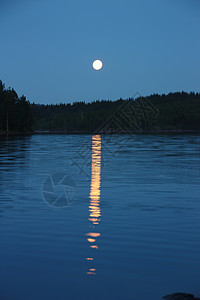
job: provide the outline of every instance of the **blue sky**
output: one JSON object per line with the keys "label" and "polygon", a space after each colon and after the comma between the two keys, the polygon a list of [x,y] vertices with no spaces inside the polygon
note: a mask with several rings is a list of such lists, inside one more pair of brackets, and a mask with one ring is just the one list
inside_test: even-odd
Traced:
{"label": "blue sky", "polygon": [[[31,102],[42,103],[52,103],[82,101],[90,102],[94,100],[128,98],[138,92],[143,95],[154,93],[167,93],[177,91],[200,91],[200,2],[196,0],[126,0],[122,1],[106,0],[96,1],[84,0],[75,0],[71,1],[63,0],[0,0],[0,32],[1,36],[0,53],[1,57],[0,78],[8,86],[14,87],[19,95],[25,94]],[[100,72],[92,70],[92,61],[100,58],[103,62],[103,68]]]}

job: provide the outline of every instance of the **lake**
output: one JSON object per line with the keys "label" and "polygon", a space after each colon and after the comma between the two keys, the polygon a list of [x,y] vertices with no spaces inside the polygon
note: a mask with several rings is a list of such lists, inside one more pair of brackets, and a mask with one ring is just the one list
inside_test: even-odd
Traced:
{"label": "lake", "polygon": [[49,134],[15,137],[0,137],[0,234],[1,238],[0,257],[0,299],[6,300],[105,299],[161,300],[164,295],[176,292],[189,292],[199,296],[200,256],[200,135],[161,135],[53,135]]}

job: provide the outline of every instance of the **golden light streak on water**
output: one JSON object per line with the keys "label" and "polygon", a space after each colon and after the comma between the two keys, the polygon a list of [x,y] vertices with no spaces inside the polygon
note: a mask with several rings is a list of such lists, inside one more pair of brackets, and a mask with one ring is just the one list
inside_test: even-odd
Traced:
{"label": "golden light streak on water", "polygon": [[[94,228],[94,232],[90,232],[85,235],[89,237],[87,239],[89,243],[93,243],[97,241],[97,239],[100,235],[100,233],[95,231],[95,225],[98,225],[101,219],[100,197],[101,193],[101,136],[99,135],[94,135],[92,138],[92,156],[91,175],[90,196],[89,213],[89,217],[88,219],[91,224],[90,227]],[[96,272],[96,268],[89,268],[89,271],[85,274],[90,275],[96,275],[95,270]],[[89,245],[91,249],[98,249],[98,245],[97,244],[95,245]],[[85,260],[93,261],[93,257],[92,259],[90,258]]]}

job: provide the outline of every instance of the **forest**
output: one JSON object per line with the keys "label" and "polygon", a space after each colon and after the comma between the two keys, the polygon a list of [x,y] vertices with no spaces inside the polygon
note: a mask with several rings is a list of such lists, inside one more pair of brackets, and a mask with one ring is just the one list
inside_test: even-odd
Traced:
{"label": "forest", "polygon": [[14,89],[10,88],[6,89],[4,84],[0,80],[0,132],[35,132],[80,133],[126,133],[137,132],[160,131],[177,131],[200,130],[200,93],[192,93],[181,92],[165,94],[161,95],[155,94],[145,97],[139,96],[133,99],[131,98],[123,100],[122,98],[116,101],[106,100],[96,101],[89,103],[81,102],[53,104],[49,105],[30,103],[23,94],[20,98]]}
{"label": "forest", "polygon": [[15,90],[10,88],[6,89],[4,84],[0,80],[0,132],[31,132],[32,130],[33,121],[30,102],[29,104],[29,101],[27,101],[25,96],[23,95],[19,98]]}
{"label": "forest", "polygon": [[146,97],[137,97],[135,100],[130,98],[125,100],[121,99],[114,101],[105,100],[92,102],[93,103],[77,102],[70,104],[61,104],[51,105],[31,104],[34,123],[33,127],[35,131],[74,132],[84,132],[117,133],[153,131],[190,130],[200,130],[200,93],[192,93],[178,92],[165,95],[160,95],[156,94]]}

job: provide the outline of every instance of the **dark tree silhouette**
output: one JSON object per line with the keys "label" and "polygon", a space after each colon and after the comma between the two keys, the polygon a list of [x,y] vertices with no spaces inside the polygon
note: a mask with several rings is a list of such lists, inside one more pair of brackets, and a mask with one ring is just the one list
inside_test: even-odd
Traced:
{"label": "dark tree silhouette", "polygon": [[31,131],[33,121],[30,103],[26,100],[25,96],[23,96],[19,98],[17,94],[14,89],[9,89],[11,88],[6,89],[4,84],[0,80],[0,130],[8,132],[13,131],[23,132],[27,132]]}
{"label": "dark tree silhouette", "polygon": [[38,131],[64,132],[69,133],[94,132],[100,129],[104,132],[122,132],[122,133],[139,131],[176,130],[200,130],[200,93],[187,93],[183,92],[171,93],[167,95],[162,95],[154,94],[147,97],[139,97],[135,99],[120,99],[116,101],[105,100],[92,102],[93,103],[77,102],[70,104],[61,103],[53,105],[31,104],[27,101],[25,96],[18,97],[14,89],[6,89],[4,84],[0,80],[0,131],[7,131],[30,132],[33,125],[33,130]]}
{"label": "dark tree silhouette", "polygon": [[[33,103],[31,106],[34,120],[34,129],[37,130],[62,131],[69,132],[93,132],[101,128],[104,123],[111,118],[116,118],[118,123],[121,124],[122,131],[134,131],[134,125],[136,131],[155,130],[200,130],[200,93],[183,93],[170,93],[167,95],[160,95],[156,94],[146,97],[147,98],[141,97],[133,100],[129,98],[125,100],[121,99],[113,102],[111,101],[96,101],[91,103],[77,102],[70,104],[42,105]],[[129,111],[125,114],[121,107],[128,107],[130,102],[132,107],[129,107]],[[119,128],[115,125],[110,126],[110,130],[116,132]],[[146,108],[142,108],[143,104]]]}

